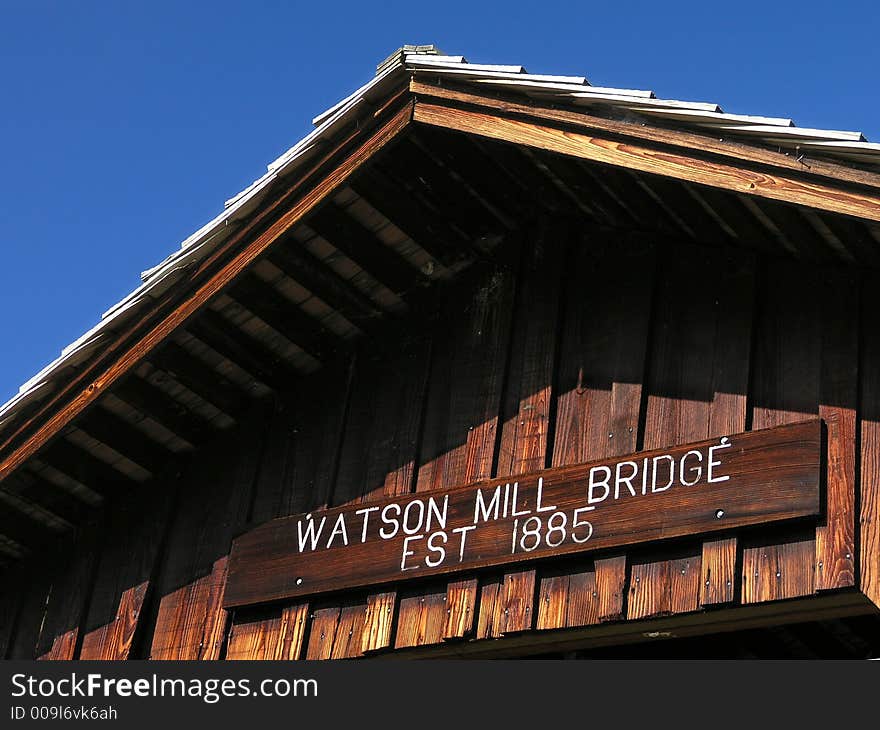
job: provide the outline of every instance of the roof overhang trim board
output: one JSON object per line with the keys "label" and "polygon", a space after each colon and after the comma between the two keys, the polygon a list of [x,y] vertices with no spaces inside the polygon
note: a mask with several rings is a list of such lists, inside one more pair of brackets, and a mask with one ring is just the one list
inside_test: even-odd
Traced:
{"label": "roof overhang trim board", "polygon": [[493,111],[470,110],[428,101],[417,101],[413,121],[452,130],[465,132],[501,141],[534,147],[591,161],[711,186],[740,193],[758,196],[880,222],[880,196],[853,192],[796,177],[717,162],[690,154],[684,148],[674,153],[660,147],[620,142],[608,136],[590,135],[544,124],[506,117]]}

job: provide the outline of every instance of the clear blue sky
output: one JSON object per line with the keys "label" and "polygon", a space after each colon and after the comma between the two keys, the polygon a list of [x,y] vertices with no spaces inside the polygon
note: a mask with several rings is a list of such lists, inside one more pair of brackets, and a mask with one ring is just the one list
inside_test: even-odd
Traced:
{"label": "clear blue sky", "polygon": [[661,97],[718,102],[726,111],[792,117],[799,126],[862,130],[872,141],[880,141],[880,2],[868,2],[665,2],[389,2],[123,2],[0,0],[0,354],[0,403],[139,283],[138,273],[160,261],[187,236],[222,210],[222,202],[262,174],[266,164],[309,131],[311,118],[370,78],[376,63],[404,43],[430,43],[475,62],[522,64],[531,72],[585,75],[593,84],[652,89]]}

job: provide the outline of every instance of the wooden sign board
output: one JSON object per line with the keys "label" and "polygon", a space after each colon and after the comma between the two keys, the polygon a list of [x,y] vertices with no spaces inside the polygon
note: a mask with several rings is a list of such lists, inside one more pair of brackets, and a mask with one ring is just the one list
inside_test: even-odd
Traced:
{"label": "wooden sign board", "polygon": [[579,465],[549,469],[518,477],[488,480],[454,489],[411,494],[272,520],[237,538],[232,545],[224,604],[226,608],[518,562],[819,514],[822,449],[822,421],[816,420]]}

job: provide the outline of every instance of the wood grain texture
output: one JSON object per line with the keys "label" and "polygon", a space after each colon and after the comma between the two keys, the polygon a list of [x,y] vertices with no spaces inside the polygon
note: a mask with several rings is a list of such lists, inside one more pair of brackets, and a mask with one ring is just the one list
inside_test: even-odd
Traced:
{"label": "wood grain texture", "polygon": [[352,394],[342,445],[338,476],[334,487],[333,504],[348,504],[367,501],[386,495],[404,494],[412,491],[426,383],[429,370],[430,340],[425,337],[404,337],[359,358],[352,386]]}
{"label": "wood grain texture", "polygon": [[[6,438],[0,448],[0,480],[13,471],[90,405],[114,383],[127,373],[159,344],[248,267],[277,240],[332,193],[363,164],[407,127],[411,120],[411,105],[407,104],[375,128],[369,125],[364,130],[356,130],[331,148],[312,166],[302,171],[293,187],[266,205],[226,242],[196,266],[190,274],[191,296],[156,320],[156,308],[137,318],[114,341],[103,348],[103,356],[97,367],[84,369],[83,374],[51,396],[37,412]],[[167,310],[176,297],[178,289],[174,288],[160,301]],[[130,345],[131,334],[141,331],[141,335]],[[229,258],[229,252],[241,248]]]}
{"label": "wood grain texture", "polygon": [[547,222],[536,228],[534,233],[527,235],[529,241],[520,275],[519,291],[514,318],[506,390],[503,401],[503,419],[496,476],[508,476],[541,469],[547,465],[548,435],[550,424],[553,377],[556,363],[557,327],[560,312],[563,269],[570,237],[569,228],[563,225],[554,226]]}
{"label": "wood grain texture", "polygon": [[483,137],[534,147],[599,163],[675,178],[748,195],[753,195],[875,221],[880,220],[880,197],[877,193],[855,192],[842,187],[828,185],[816,180],[805,180],[782,171],[771,172],[725,162],[704,159],[685,149],[670,151],[634,141],[622,142],[607,135],[582,133],[537,122],[510,118],[486,111],[472,111],[419,100],[415,106],[413,117],[415,122],[448,129],[463,131]]}
{"label": "wood grain texture", "polygon": [[70,660],[75,658],[75,652],[93,586],[94,573],[99,547],[100,523],[93,522],[81,529],[76,541],[71,547],[65,561],[57,565],[36,648],[36,658],[52,660]]}
{"label": "wood grain texture", "polygon": [[599,622],[599,602],[595,568],[590,567],[574,568],[559,570],[541,577],[537,601],[537,615],[535,628],[539,630],[583,626]]}
{"label": "wood grain texture", "polygon": [[683,245],[668,255],[657,297],[652,350],[649,356],[648,394],[643,447],[649,449],[740,432],[745,429],[754,287],[753,261],[747,253],[733,249],[709,249]]}
{"label": "wood grain texture", "polygon": [[148,494],[130,496],[114,505],[113,514],[101,552],[95,582],[85,623],[83,640],[79,658],[87,660],[123,660],[129,658],[136,634],[146,624],[143,610],[157,566],[164,539],[168,530],[177,479],[169,478],[151,486]]}
{"label": "wood grain texture", "polygon": [[307,624],[309,607],[307,603],[297,603],[280,609],[262,610],[237,614],[230,633],[226,655],[226,660],[295,660],[300,658]]}
{"label": "wood grain texture", "polygon": [[153,627],[150,659],[219,659],[228,617],[223,606],[231,538],[246,523],[258,468],[264,431],[258,424],[263,410],[257,409],[241,427],[226,435],[192,463],[182,479],[188,488],[182,489],[175,522],[169,536],[167,555],[158,583],[158,607]]}
{"label": "wood grain texture", "polygon": [[442,638],[446,640],[470,637],[474,632],[475,619],[478,612],[477,601],[479,579],[473,578],[456,581],[451,581],[447,586],[447,595],[446,606],[447,616]]}
{"label": "wood grain texture", "polygon": [[[564,320],[560,347],[555,435],[552,453],[552,465],[565,465],[636,451],[641,396],[655,266],[655,250],[642,241],[594,233],[586,235],[573,250],[565,287]],[[620,279],[616,274],[624,269],[628,275]]]}
{"label": "wood grain texture", "polygon": [[672,559],[663,559],[658,561],[634,563],[631,568],[629,590],[627,619],[632,620],[665,616],[698,610],[700,606],[699,599],[700,594],[701,560],[700,553]]}
{"label": "wood grain texture", "polygon": [[792,542],[744,548],[742,563],[742,603],[747,604],[792,598],[813,593],[815,572],[813,566],[815,547],[814,538]]}
{"label": "wood grain texture", "polygon": [[[825,523],[817,527],[812,556],[803,530],[755,544],[749,559],[755,564],[777,564],[781,584],[769,582],[766,569],[759,572],[759,580],[745,571],[745,553],[743,563],[743,602],[773,600],[779,596],[808,595],[816,590],[851,584],[854,579],[853,559],[855,460],[855,415],[858,375],[858,285],[843,269],[805,267],[787,262],[769,262],[765,273],[755,359],[753,428],[761,428],[800,420],[818,414],[827,419],[828,502]],[[797,303],[790,298],[805,289],[814,292],[814,296]],[[798,593],[792,581],[803,580]],[[760,558],[762,548],[766,549],[767,558]],[[799,563],[809,559],[809,566]],[[823,564],[819,578],[819,561]]]}
{"label": "wood grain texture", "polygon": [[394,646],[396,649],[440,643],[442,639],[446,624],[447,586],[441,586],[402,593],[399,599],[399,609]]}
{"label": "wood grain texture", "polygon": [[333,646],[341,611],[341,606],[332,606],[315,610],[311,617],[309,638],[307,647],[306,660],[331,659]]}
{"label": "wood grain texture", "polygon": [[[647,407],[643,438],[646,447],[653,448],[700,438],[716,438],[745,430],[755,284],[754,260],[746,251],[730,248],[709,249],[682,244],[666,258],[657,295],[652,351],[649,357]],[[684,567],[680,558],[671,558],[665,565],[661,560],[639,567],[630,578],[629,619],[697,610],[703,601],[699,585],[701,553],[688,556]],[[713,564],[715,582],[735,586],[735,560]],[[712,544],[702,550],[712,553]]]}
{"label": "wood grain texture", "polygon": [[447,81],[441,86],[431,82],[429,70],[416,74],[409,84],[413,94],[480,106],[507,114],[520,115],[529,118],[562,123],[587,130],[599,130],[604,133],[622,137],[631,137],[642,141],[698,150],[737,162],[746,161],[780,168],[810,177],[832,179],[880,189],[880,175],[827,161],[809,158],[808,167],[788,153],[719,138],[713,134],[663,128],[632,121],[620,121],[592,115],[581,110],[568,110],[536,100],[514,100],[498,98],[494,91],[483,93],[472,88],[457,88]]}
{"label": "wood grain texture", "polygon": [[426,418],[417,481],[417,492],[445,488],[467,481],[491,476],[502,394],[503,376],[508,355],[515,277],[510,271],[495,270],[486,273],[474,291],[462,295],[467,297],[463,312],[461,298],[452,298],[445,309],[452,317],[444,338],[435,344],[427,402]]}
{"label": "wood grain texture", "polygon": [[392,633],[397,594],[394,590],[388,592],[372,594],[367,597],[367,603],[361,639],[361,652],[365,654],[370,652],[374,652],[388,648],[392,641]]}
{"label": "wood grain texture", "polygon": [[[502,428],[495,476],[504,477],[544,468],[548,459],[548,443],[557,349],[558,320],[561,306],[563,273],[571,237],[570,226],[554,225],[545,219],[526,234],[527,244],[519,274],[517,304],[514,312],[507,380],[502,406]],[[529,630],[534,623],[535,569],[505,573],[503,580],[504,599],[493,603],[497,616],[492,622],[500,634]]]}
{"label": "wood grain texture", "polygon": [[865,279],[862,290],[861,311],[861,339],[863,346],[861,355],[859,416],[860,428],[859,552],[859,589],[880,609],[880,330],[874,324],[877,313],[876,294],[880,289],[880,277],[872,275]]}
{"label": "wood grain texture", "polygon": [[482,578],[479,587],[479,606],[476,633],[475,638],[482,639],[500,636],[501,631],[497,623],[500,612],[497,607],[501,603],[503,595],[503,576],[499,575]]}
{"label": "wood grain texture", "polygon": [[532,628],[534,621],[534,604],[536,571],[533,569],[521,571],[509,572],[503,576],[498,598],[494,603],[496,617],[493,621],[496,632],[501,635],[526,631]]}
{"label": "wood grain texture", "polygon": [[817,527],[815,590],[831,590],[855,585],[856,475],[856,416],[858,393],[860,300],[858,275],[849,272],[831,271],[826,273],[826,295],[822,310],[822,342],[819,391],[819,414],[825,421],[827,429],[827,475],[826,479],[827,505],[825,522]]}
{"label": "wood grain texture", "polygon": [[[508,355],[515,286],[515,272],[496,268],[481,274],[474,289],[450,293],[442,310],[452,326],[441,328],[441,335],[434,342],[416,484],[417,492],[448,487],[462,479],[489,477],[492,473],[506,362]],[[411,646],[429,639],[440,641],[446,627],[446,589],[441,602],[435,592],[400,600],[398,612],[396,647]]]}
{"label": "wood grain texture", "polygon": [[736,579],[737,538],[732,537],[723,539],[703,542],[701,558],[702,580],[700,604],[704,606],[732,603],[735,599]]}
{"label": "wood grain texture", "polygon": [[362,651],[362,638],[364,627],[364,620],[367,608],[365,603],[358,602],[353,604],[348,604],[341,607],[330,657],[332,659],[344,659],[360,655]]}
{"label": "wood grain texture", "polygon": [[[232,546],[229,581],[224,605],[228,608],[361,587],[373,587],[420,578],[578,553],[817,515],[821,511],[822,422],[814,420],[725,437],[723,445],[714,439],[583,464],[548,469],[512,478],[498,477],[423,497],[408,495],[273,520],[237,537]],[[584,507],[585,483],[590,504]]]}
{"label": "wood grain texture", "polygon": [[597,589],[599,605],[599,620],[604,622],[620,620],[625,617],[625,604],[627,572],[627,555],[620,555],[596,560],[595,564]]}

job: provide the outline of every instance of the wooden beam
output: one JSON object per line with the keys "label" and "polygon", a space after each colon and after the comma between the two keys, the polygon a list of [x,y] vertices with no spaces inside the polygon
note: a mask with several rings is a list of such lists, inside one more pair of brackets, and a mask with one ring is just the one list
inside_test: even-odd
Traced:
{"label": "wooden beam", "polygon": [[454,229],[446,218],[428,206],[414,200],[408,187],[396,184],[372,165],[358,174],[348,185],[371,206],[391,221],[430,255],[445,266],[451,266],[470,256],[467,250],[468,243],[461,233]]}
{"label": "wooden beam", "polygon": [[131,374],[113,390],[115,396],[194,446],[210,438],[215,431],[208,421],[195,414],[164,391],[143,378]]}
{"label": "wooden beam", "polygon": [[277,392],[289,390],[294,380],[299,377],[299,373],[290,365],[260,340],[241,329],[214,310],[206,308],[187,325],[187,330],[202,342],[246,372]]}
{"label": "wooden beam", "polygon": [[306,221],[307,225],[367,272],[374,278],[396,293],[403,293],[413,288],[421,277],[420,272],[395,251],[383,242],[372,232],[333,203],[328,203]]}
{"label": "wooden beam", "polygon": [[19,472],[11,476],[9,480],[4,482],[4,491],[23,498],[56,516],[67,523],[74,525],[81,523],[94,508],[88,503],[78,498],[64,489],[46,480],[39,475],[31,472]]}
{"label": "wooden beam", "polygon": [[328,266],[292,239],[280,241],[271,250],[267,257],[270,262],[363,330],[368,332],[383,313],[376,303]]}
{"label": "wooden beam", "polygon": [[176,301],[179,294],[175,291],[121,333],[116,341],[107,345],[104,351],[106,356],[97,367],[84,370],[83,375],[62,388],[32,417],[8,436],[0,447],[0,479],[15,470],[76,417],[102,393],[133,367],[244,270],[273,243],[343,184],[347,178],[386,144],[408,127],[412,114],[412,104],[407,102],[373,127],[358,128],[334,146],[311,167],[303,171],[296,183],[269,202],[235,234],[191,272],[189,285],[192,295],[158,317],[156,312]]}
{"label": "wooden beam", "polygon": [[103,498],[107,498],[136,483],[129,477],[95,456],[60,437],[44,451],[40,453],[38,458],[70,478],[82,484]]}
{"label": "wooden beam", "polygon": [[319,362],[329,359],[343,341],[324,327],[320,321],[305,312],[295,303],[289,300],[270,284],[249,271],[226,293],[232,298],[291,342],[295,344]]}
{"label": "wooden beam", "polygon": [[750,169],[740,164],[711,161],[686,149],[671,151],[643,143],[625,143],[605,135],[600,136],[563,129],[543,123],[508,118],[486,111],[472,111],[421,101],[415,105],[414,122],[457,130],[606,164],[684,180],[749,195],[754,195],[880,222],[880,191],[863,193],[815,180],[806,180],[786,172],[770,172]]}
{"label": "wooden beam", "polygon": [[91,410],[77,421],[75,426],[153,474],[157,473],[164,469],[168,461],[174,458],[174,453],[152,439],[127,421],[107,410],[99,407]]}
{"label": "wooden beam", "polygon": [[428,97],[479,106],[506,114],[559,123],[583,130],[599,131],[605,134],[647,142],[691,149],[723,159],[748,162],[787,170],[811,179],[829,179],[880,190],[880,174],[856,169],[837,163],[811,159],[807,163],[790,153],[772,151],[761,147],[719,138],[718,133],[701,133],[670,129],[629,121],[619,121],[591,115],[582,111],[565,110],[533,100],[516,100],[504,99],[492,94],[456,87],[445,82],[442,87],[423,80],[417,74],[410,84],[410,91],[419,98]]}
{"label": "wooden beam", "polygon": [[160,349],[150,353],[149,360],[155,367],[165,372],[172,378],[207,402],[233,417],[245,408],[245,394],[206,364],[191,354],[175,342],[167,342]]}

